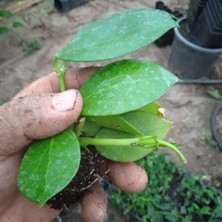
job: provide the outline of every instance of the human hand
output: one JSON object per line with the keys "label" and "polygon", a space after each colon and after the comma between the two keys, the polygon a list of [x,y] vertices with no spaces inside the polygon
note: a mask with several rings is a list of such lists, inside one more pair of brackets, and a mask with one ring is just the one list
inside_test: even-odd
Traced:
{"label": "human hand", "polygon": [[[96,68],[69,70],[66,75],[66,86],[68,90],[59,94],[59,83],[58,78],[55,72],[41,78],[30,85],[19,93],[9,102],[0,107],[0,136],[1,140],[0,147],[0,208],[0,220],[5,222],[12,221],[22,222],[49,221],[53,220],[60,211],[52,209],[46,204],[41,208],[36,204],[28,200],[20,194],[17,185],[17,175],[19,166],[22,158],[28,147],[34,139],[43,139],[56,134],[66,129],[77,120],[82,108],[82,98],[79,92],[75,89],[79,88]],[[119,163],[106,160],[103,164],[102,169],[103,173],[109,169],[106,178],[124,191],[129,192],[138,192],[142,190],[146,187],[148,179],[145,171],[140,167],[133,163]],[[80,199],[81,209],[81,214],[84,221],[89,222],[96,222],[105,221],[107,206],[106,193],[97,182],[83,194],[85,195]]]}

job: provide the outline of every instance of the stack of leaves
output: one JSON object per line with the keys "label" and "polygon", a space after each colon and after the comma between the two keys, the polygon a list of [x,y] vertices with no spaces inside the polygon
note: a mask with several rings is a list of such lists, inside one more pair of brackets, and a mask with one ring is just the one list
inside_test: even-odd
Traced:
{"label": "stack of leaves", "polygon": [[[19,189],[26,197],[42,206],[48,200],[67,186],[75,176],[80,166],[81,154],[81,146],[88,151],[90,146],[94,146],[99,154],[109,159],[122,162],[135,161],[145,156],[160,147],[167,147],[175,152],[183,163],[187,161],[176,145],[162,140],[173,124],[164,118],[161,107],[156,101],[168,91],[175,83],[179,81],[177,77],[158,65],[151,62],[136,60],[117,61],[97,70],[85,83],[80,90],[84,102],[84,106],[80,116],[78,124],[51,138],[34,142],[28,150],[23,159],[19,172],[18,181]],[[71,41],[54,56],[54,66],[59,78],[61,91],[66,90],[64,79],[67,62],[80,62],[98,61],[116,58],[133,52],[154,41],[170,29],[179,25],[168,13],[157,10],[134,10],[113,15],[96,21],[88,25],[77,33]]]}

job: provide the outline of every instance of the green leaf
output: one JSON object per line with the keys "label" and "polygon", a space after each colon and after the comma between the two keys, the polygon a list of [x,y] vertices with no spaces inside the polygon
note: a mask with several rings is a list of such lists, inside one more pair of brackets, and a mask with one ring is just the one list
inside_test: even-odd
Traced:
{"label": "green leaf", "polygon": [[63,189],[70,182],[77,172],[80,162],[80,147],[77,138],[72,130],[69,129],[53,137],[46,139],[34,142],[28,150],[25,155],[23,159],[19,170],[18,179],[18,185],[21,192],[26,198],[32,201],[38,203],[41,207],[49,199]]}
{"label": "green leaf", "polygon": [[99,126],[106,128],[113,129],[119,131],[130,133],[136,135],[142,135],[140,136],[144,135],[142,134],[135,128],[126,121],[122,116],[118,115],[114,116],[98,116],[86,118],[93,122]]}
{"label": "green leaf", "polygon": [[222,99],[222,96],[220,92],[216,89],[210,89],[207,91],[208,95],[209,95],[215,99],[219,99],[218,100]]}
{"label": "green leaf", "polygon": [[10,11],[6,10],[2,10],[1,8],[0,13],[0,17],[7,18],[11,17],[13,15]]}
{"label": "green leaf", "polygon": [[222,218],[222,206],[217,206],[217,208],[216,208],[214,213],[215,215],[215,217]]}
{"label": "green leaf", "polygon": [[6,27],[2,26],[1,28],[0,26],[0,35],[3,34],[10,32],[8,31],[10,30]]}
{"label": "green leaf", "polygon": [[199,210],[198,210],[201,214],[206,215],[210,215],[208,216],[212,215],[212,209],[210,207],[206,206],[204,206],[204,207]]}
{"label": "green leaf", "polygon": [[[152,102],[146,106],[141,109],[124,114],[120,115],[108,116],[103,116],[87,117],[86,122],[93,124],[97,125],[97,131],[102,127],[133,134],[134,135],[144,136],[153,135],[160,139],[164,138],[164,137],[172,126],[172,122],[167,121],[163,116],[163,114],[158,110],[162,107],[156,102]],[[87,128],[87,137],[88,136],[94,136],[97,134],[93,132],[96,126],[92,129]],[[88,131],[93,131],[90,134]]]}
{"label": "green leaf", "polygon": [[149,104],[141,109],[134,111],[118,116],[91,117],[90,120],[101,127],[94,136],[97,138],[123,139],[139,137],[144,136],[151,136],[153,137],[150,142],[151,146],[147,148],[136,146],[128,145],[130,146],[118,146],[114,145],[112,146],[108,145],[102,146],[96,146],[97,151],[103,156],[107,158],[112,160],[121,162],[134,161],[139,159],[147,155],[154,150],[157,146],[156,142],[156,138],[161,139],[164,137],[171,127],[172,123],[164,119],[163,115],[159,111],[160,105],[156,102],[154,102]]}
{"label": "green leaf", "polygon": [[156,64],[148,62],[136,60],[124,60],[115,62],[104,67],[95,72],[82,87],[80,91],[84,101],[84,106],[81,114],[84,116],[100,116],[121,114],[138,109],[156,100],[168,91],[172,85],[176,83],[178,79],[168,71]]}
{"label": "green leaf", "polygon": [[86,117],[85,122],[83,130],[84,136],[91,137],[95,137],[95,136],[101,128],[101,126],[100,126],[94,122],[91,118],[87,118]]}
{"label": "green leaf", "polygon": [[[143,147],[131,145],[129,146],[107,146],[109,145],[102,146],[98,146],[100,145],[95,146],[98,152],[103,156],[111,160],[121,162],[126,162],[139,160],[150,153],[155,150],[156,146],[156,141],[155,137],[150,137],[150,147],[143,148]],[[135,135],[123,132],[105,128],[103,128],[97,133],[96,138],[102,138],[109,139],[107,138],[114,139],[112,138],[117,139],[134,138],[136,136]]]}
{"label": "green leaf", "polygon": [[18,21],[14,21],[12,25],[14,29],[15,28],[20,28],[26,26],[24,24]]}
{"label": "green leaf", "polygon": [[100,19],[86,26],[76,34],[70,43],[69,43],[56,54],[57,59],[71,61],[97,61],[116,58],[133,52],[149,44],[157,39],[170,29],[178,26],[177,22],[173,19],[171,15],[163,11],[157,10],[144,9],[140,10],[134,10],[115,14],[111,16]]}
{"label": "green leaf", "polygon": [[[136,129],[144,136],[152,135],[157,137],[158,139],[162,139],[165,137],[172,125],[172,122],[168,121],[164,119],[163,115],[158,109],[154,110],[154,106],[158,103],[153,103],[149,104],[145,107],[141,109],[124,114],[123,113],[123,118],[131,125]],[[149,109],[150,106],[150,111]]]}
{"label": "green leaf", "polygon": [[107,116],[87,117],[85,123],[87,124],[81,128],[84,136],[78,139],[82,147],[86,147],[89,145],[94,145],[100,154],[108,159],[121,162],[135,161],[147,155],[159,147],[166,147],[175,152],[183,163],[187,162],[183,155],[173,143],[169,143],[161,140],[169,130],[172,125],[172,123],[163,118],[163,114],[159,110],[159,103],[154,102],[141,109],[121,115],[111,116]]}

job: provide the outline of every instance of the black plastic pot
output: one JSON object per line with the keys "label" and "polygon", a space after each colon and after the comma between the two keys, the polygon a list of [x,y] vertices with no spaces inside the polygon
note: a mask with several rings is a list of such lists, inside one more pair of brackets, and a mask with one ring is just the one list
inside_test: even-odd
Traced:
{"label": "black plastic pot", "polygon": [[221,48],[222,46],[222,12],[222,1],[220,0],[216,0],[212,1],[208,1],[204,8],[204,9],[195,22],[190,27],[189,21],[188,19],[188,23],[190,30],[190,32],[187,38],[193,43],[203,47],[212,48]]}
{"label": "black plastic pot", "polygon": [[210,48],[202,47],[194,43],[187,39],[186,35],[187,19],[183,17],[180,21],[181,28],[174,28],[175,36],[172,46],[170,57],[168,63],[169,68],[173,73],[177,75],[182,79],[197,79],[208,76],[210,72],[211,72],[213,68],[215,63],[219,57],[222,52],[222,47],[214,49],[215,48]]}
{"label": "black plastic pot", "polygon": [[54,1],[55,7],[56,9],[61,12],[66,12],[74,8],[82,5],[90,1],[91,0],[56,0]]}
{"label": "black plastic pot", "polygon": [[[159,47],[161,48],[172,44],[174,37],[174,32],[173,30],[169,30],[169,31],[165,33],[165,34],[155,41],[155,44]],[[179,12],[177,11],[173,11],[169,8],[161,1],[157,1],[155,5],[155,9],[157,9],[165,11],[173,15],[177,18],[180,18],[184,16]]]}
{"label": "black plastic pot", "polygon": [[194,24],[197,20],[198,18],[201,14],[205,6],[208,1],[209,0],[190,0],[187,16],[187,20],[189,28],[192,29],[192,28]]}
{"label": "black plastic pot", "polygon": [[210,19],[210,15],[207,14],[207,10],[205,11],[204,11],[198,19],[193,28],[190,32],[187,37],[189,40],[190,41],[200,46],[208,48],[221,48],[222,46],[222,28],[221,30],[214,27],[212,22]]}

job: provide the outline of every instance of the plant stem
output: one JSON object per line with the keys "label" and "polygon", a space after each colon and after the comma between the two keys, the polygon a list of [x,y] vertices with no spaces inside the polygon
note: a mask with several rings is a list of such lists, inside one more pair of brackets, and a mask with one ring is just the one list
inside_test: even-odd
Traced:
{"label": "plant stem", "polygon": [[183,164],[187,164],[187,161],[185,157],[184,156],[176,146],[169,142],[164,141],[160,140],[158,140],[159,145],[163,147],[166,147],[174,151],[178,156],[180,160]]}
{"label": "plant stem", "polygon": [[177,147],[171,143],[164,141],[156,139],[156,137],[154,136],[145,136],[143,137],[132,138],[126,139],[109,139],[97,138],[81,137],[79,138],[79,142],[81,146],[85,147],[89,145],[102,146],[120,146],[122,147],[127,146],[125,147],[132,146],[137,146],[149,149],[153,149],[154,150],[158,148],[160,148],[160,146],[169,148],[170,149],[174,151],[177,155],[182,163],[186,165],[187,161],[186,159]]}
{"label": "plant stem", "polygon": [[[138,144],[140,143],[141,139],[142,138],[138,138],[122,139],[110,139],[96,138],[84,137],[80,137],[79,140],[81,146],[93,145],[108,146],[139,146]],[[155,144],[155,137],[148,137],[146,138],[147,142],[147,145],[150,142],[151,142],[152,145]],[[149,139],[150,141],[148,141]]]}
{"label": "plant stem", "polygon": [[54,69],[56,72],[59,78],[60,87],[60,91],[63,92],[65,91],[65,81],[66,65],[66,61],[60,60],[61,64],[59,64],[59,62],[57,58],[55,56],[53,60],[53,65]]}

